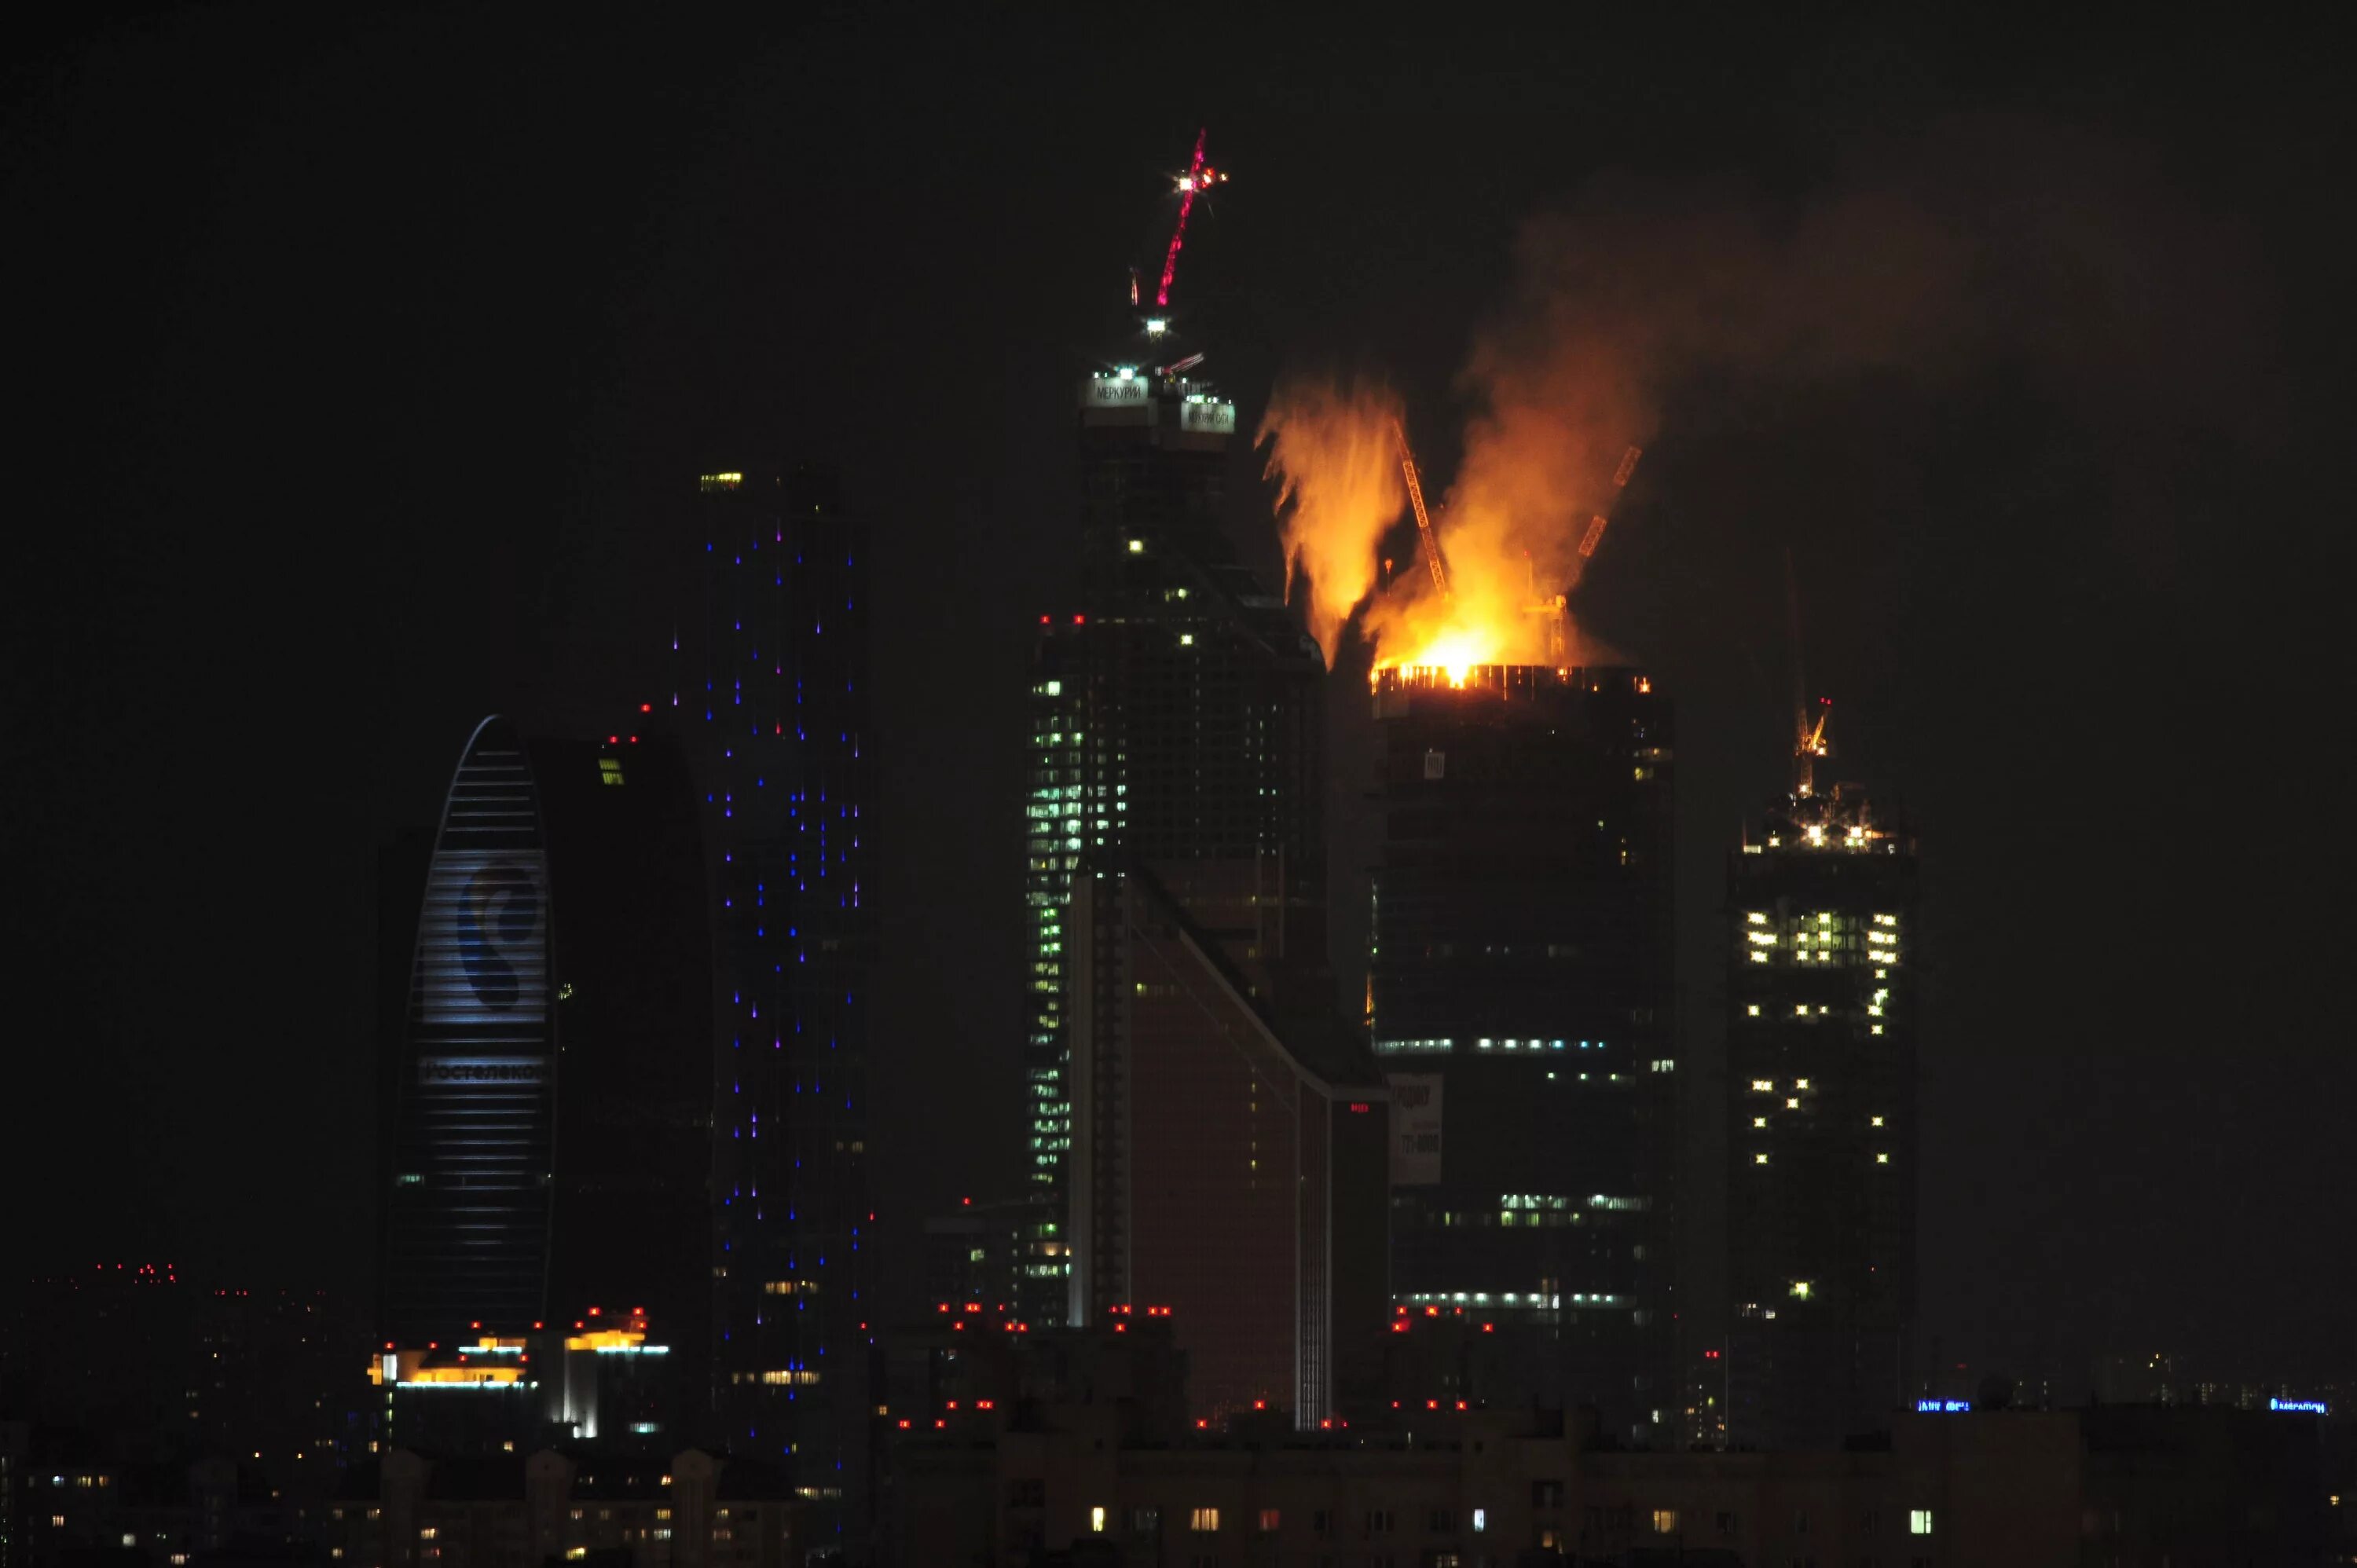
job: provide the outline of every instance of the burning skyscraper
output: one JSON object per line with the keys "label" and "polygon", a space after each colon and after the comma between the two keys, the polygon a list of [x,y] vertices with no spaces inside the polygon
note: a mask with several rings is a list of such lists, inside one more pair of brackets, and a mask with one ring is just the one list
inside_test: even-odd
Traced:
{"label": "burning skyscraper", "polygon": [[1819,791],[1813,775],[1824,746],[1822,723],[1800,733],[1795,786],[1754,824],[1728,864],[1729,1265],[1733,1301],[1726,1373],[1729,1443],[1756,1449],[1828,1445],[1886,1423],[1904,1399],[1916,1277],[1916,1082],[1917,863],[1914,842],[1853,784]]}
{"label": "burning skyscraper", "polygon": [[1672,708],[1645,675],[1628,669],[1480,664],[1461,672],[1414,665],[1380,671],[1374,697],[1381,744],[1382,851],[1375,875],[1369,1000],[1374,1040],[1401,1110],[1392,1161],[1394,1300],[1410,1312],[1462,1310],[1486,1324],[1480,1386],[1415,1391],[1555,1408],[1595,1405],[1607,1431],[1640,1436],[1671,1415],[1676,1068],[1672,1039]]}

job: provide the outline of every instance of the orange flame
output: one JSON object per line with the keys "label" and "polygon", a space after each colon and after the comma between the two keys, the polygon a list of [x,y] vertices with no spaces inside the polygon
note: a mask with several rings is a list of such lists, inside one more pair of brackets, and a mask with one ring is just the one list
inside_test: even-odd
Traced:
{"label": "orange flame", "polygon": [[1308,625],[1330,668],[1344,624],[1376,585],[1376,560],[1381,536],[1406,503],[1405,487],[1390,433],[1400,412],[1399,401],[1385,389],[1355,389],[1347,392],[1329,382],[1299,383],[1273,402],[1255,439],[1268,449],[1266,475],[1283,478],[1276,504],[1286,560],[1287,600],[1292,598],[1297,581],[1306,579]]}
{"label": "orange flame", "polygon": [[1383,535],[1402,520],[1405,497],[1394,427],[1400,403],[1389,391],[1300,381],[1278,389],[1260,431],[1270,475],[1283,480],[1276,508],[1289,573],[1309,578],[1309,626],[1331,664],[1341,630],[1355,617],[1375,653],[1374,669],[1428,670],[1459,686],[1475,665],[1569,662],[1573,635],[1565,599],[1586,564],[1578,548],[1599,504],[1608,504],[1621,446],[1584,407],[1534,409],[1519,400],[1494,406],[1468,428],[1465,465],[1433,524],[1448,567],[1449,592],[1444,596],[1421,567],[1405,562],[1383,582],[1377,572]]}

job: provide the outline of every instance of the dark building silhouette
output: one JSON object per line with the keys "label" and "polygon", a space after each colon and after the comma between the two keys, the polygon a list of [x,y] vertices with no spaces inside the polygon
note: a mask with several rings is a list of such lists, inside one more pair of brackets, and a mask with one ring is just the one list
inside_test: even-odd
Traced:
{"label": "dark building silhouette", "polygon": [[[1454,683],[1443,671],[1382,671],[1374,702],[1382,748],[1382,853],[1375,877],[1370,990],[1374,1047],[1391,1076],[1394,1104],[1393,1293],[1409,1311],[1465,1309],[1491,1324],[1480,1359],[1491,1371],[1479,1397],[1598,1408],[1607,1430],[1631,1436],[1670,1419],[1675,1083],[1671,1011],[1671,704],[1633,670],[1486,666]],[[1415,1380],[1415,1391],[1446,1400],[1454,1372],[1439,1368]]]}
{"label": "dark building silhouette", "polygon": [[1535,1421],[1520,1410],[1427,1411],[1409,1442],[1340,1430],[1307,1435],[1241,1423],[1204,1431],[1189,1420],[1188,1368],[1154,1337],[1075,1335],[957,1348],[958,1378],[934,1380],[938,1399],[893,1422],[893,1507],[881,1561],[885,1565],[1159,1563],[1687,1565],[1884,1564],[1898,1568],[2072,1568],[2198,1563],[2313,1564],[2340,1559],[2325,1478],[2330,1448],[2319,1418],[2213,1410],[2004,1411],[1896,1415],[1884,1440],[1845,1452],[1737,1453],[1619,1449],[1592,1420]]}
{"label": "dark building silhouette", "polygon": [[1256,1410],[1282,1411],[1307,1428],[1375,1404],[1389,1301],[1386,1197],[1389,1098],[1361,1035],[1328,1015],[1280,1016],[1267,1005],[1273,967],[1255,955],[1275,950],[1284,913],[1253,860],[1133,863],[1125,872],[1083,873],[1072,905],[1074,1024],[1076,1120],[1071,1206],[1076,1294],[1088,1324],[1169,1315],[1192,1368],[1197,1413],[1213,1421]]}
{"label": "dark building silhouette", "polygon": [[1728,860],[1728,1248],[1732,1306],[1726,1377],[1729,1443],[1758,1449],[1826,1446],[1883,1424],[1906,1398],[1916,1288],[1918,868],[1914,842],[1853,785],[1817,793],[1804,759],[1793,791],[1771,806]]}
{"label": "dark building silhouette", "polygon": [[712,1308],[710,932],[696,795],[678,744],[646,733],[592,742],[526,738],[497,716],[480,724],[463,754],[425,880],[404,1036],[394,1072],[380,1338],[397,1352],[526,1334],[602,1311],[645,1316],[665,1352],[682,1421],[709,1405]]}
{"label": "dark building silhouette", "polygon": [[973,1305],[985,1310],[1011,1316],[1017,1308],[1017,1260],[1036,1208],[1028,1199],[1006,1199],[978,1204],[968,1197],[958,1210],[927,1219],[921,1231],[923,1299],[928,1305]]}
{"label": "dark building silhouette", "polygon": [[678,624],[674,707],[697,767],[717,908],[714,1012],[720,1436],[733,1452],[783,1464],[811,1503],[813,1547],[840,1544],[862,1511],[868,1434],[866,1090],[871,941],[864,903],[866,809],[871,800],[866,530],[843,513],[832,475],[799,467],[784,473],[727,470],[702,476],[695,502],[702,571]]}

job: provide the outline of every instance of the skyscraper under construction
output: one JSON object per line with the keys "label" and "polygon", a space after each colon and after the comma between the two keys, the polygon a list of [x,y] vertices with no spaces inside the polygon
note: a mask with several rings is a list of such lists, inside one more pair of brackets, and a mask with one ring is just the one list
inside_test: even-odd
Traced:
{"label": "skyscraper under construction", "polygon": [[1364,1380],[1384,1301],[1381,1167],[1386,1097],[1362,1037],[1336,1016],[1326,943],[1322,656],[1283,602],[1234,560],[1222,526],[1235,407],[1202,379],[1164,317],[1155,317],[1079,389],[1082,607],[1043,620],[1032,687],[1028,854],[1030,1176],[1039,1202],[1023,1266],[1026,1317],[1088,1321],[1125,1304],[1170,1307],[1207,1411],[1265,1402],[1313,1422],[1333,1412],[1343,1385]]}
{"label": "skyscraper under construction", "polygon": [[1419,667],[1377,674],[1382,848],[1375,876],[1370,984],[1374,1048],[1390,1074],[1396,1113],[1393,1165],[1393,1298],[1411,1314],[1463,1312],[1484,1326],[1453,1365],[1422,1369],[1418,1394],[1597,1409],[1606,1431],[1641,1438],[1672,1416],[1674,1109],[1677,1064],[1672,1044],[1672,710],[1647,676],[1631,669],[1494,665],[1457,672]]}
{"label": "skyscraper under construction", "polygon": [[1733,1295],[1725,1383],[1729,1443],[1756,1449],[1827,1446],[1886,1423],[1903,1398],[1915,1289],[1917,886],[1915,843],[1853,784],[1818,790],[1813,771],[1823,748],[1823,724],[1802,733],[1794,789],[1771,805],[1728,862],[1729,1276]]}
{"label": "skyscraper under construction", "polygon": [[1182,344],[1168,312],[1132,317],[1125,335],[1077,387],[1082,602],[1074,611],[1041,617],[1030,688],[1026,812],[1026,1186],[1035,1207],[1017,1267],[1020,1311],[1032,1323],[1061,1323],[1073,1312],[1071,1219],[1074,1120],[1071,1026],[1071,886],[1086,855],[1101,869],[1132,857],[1166,861],[1232,859],[1251,863],[1270,889],[1268,908],[1283,912],[1265,956],[1287,972],[1325,969],[1321,655],[1284,606],[1235,561],[1223,532],[1227,469],[1237,412],[1200,373],[1203,354]]}

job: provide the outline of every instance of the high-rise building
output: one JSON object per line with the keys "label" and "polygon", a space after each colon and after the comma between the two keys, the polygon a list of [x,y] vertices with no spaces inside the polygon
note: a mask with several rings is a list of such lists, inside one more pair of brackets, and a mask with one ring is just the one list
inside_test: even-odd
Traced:
{"label": "high-rise building", "polygon": [[1796,788],[1769,809],[1728,862],[1729,1283],[1733,1294],[1726,1371],[1728,1442],[1741,1448],[1822,1447],[1887,1423],[1909,1395],[1909,1337],[1915,1292],[1917,889],[1916,845],[1855,785],[1817,791],[1809,771],[1823,729],[1805,736]]}
{"label": "high-rise building", "polygon": [[694,602],[679,617],[674,706],[697,765],[716,902],[715,1170],[719,1219],[717,1390],[729,1450],[785,1464],[813,1510],[813,1550],[842,1549],[863,1526],[868,1427],[866,1088],[871,940],[864,903],[866,809],[871,799],[866,530],[844,514],[832,474],[797,467],[783,473],[730,469],[701,476],[696,500],[702,564]]}
{"label": "high-rise building", "polygon": [[1224,535],[1225,477],[1236,413],[1193,368],[1199,361],[1157,317],[1079,391],[1082,600],[1077,613],[1045,618],[1032,684],[1028,829],[1030,1175],[1038,1205],[1022,1262],[1027,1316],[1088,1324],[1120,1307],[1173,1310],[1211,1412],[1261,1402],[1315,1423],[1369,1373],[1385,1305],[1380,1176],[1369,1149],[1382,1146],[1387,1103],[1362,1036],[1336,1018],[1326,940],[1321,654],[1294,616],[1235,559]]}
{"label": "high-rise building", "polygon": [[707,1406],[711,1363],[710,952],[704,858],[694,794],[680,746],[652,735],[612,736],[606,743],[527,738],[496,716],[479,724],[462,756],[427,868],[393,1094],[380,1337],[399,1351],[523,1333],[602,1309],[643,1314],[665,1343],[681,1421]]}
{"label": "high-rise building", "polygon": [[550,977],[546,843],[532,768],[520,734],[505,719],[485,719],[468,742],[446,804],[429,866],[412,956],[407,1017],[397,1070],[382,1272],[382,1335],[397,1345],[449,1339],[478,1320],[515,1327],[546,1317],[554,1101],[554,988]]}
{"label": "high-rise building", "polygon": [[1235,406],[1192,372],[1155,368],[1191,358],[1157,317],[1121,352],[1129,362],[1088,376],[1079,386],[1082,604],[1078,613],[1043,618],[1031,689],[1027,840],[1028,1180],[1039,1208],[1022,1263],[1027,1318],[1052,1324],[1080,1306],[1071,1298],[1069,1221],[1074,1115],[1069,1020],[1071,884],[1085,854],[1100,866],[1225,859],[1255,863],[1274,911],[1269,1004],[1323,1017],[1330,1009],[1330,976],[1325,956],[1321,655],[1284,605],[1235,560],[1223,532],[1226,471]]}
{"label": "high-rise building", "polygon": [[1443,671],[1382,671],[1374,697],[1382,755],[1382,849],[1375,876],[1370,984],[1374,1049],[1389,1070],[1400,1124],[1394,1143],[1393,1294],[1400,1306],[1476,1311],[1491,1328],[1482,1359],[1497,1372],[1474,1397],[1597,1409],[1608,1431],[1641,1437],[1675,1416],[1672,1377],[1676,1073],[1672,1027],[1672,710],[1646,676],[1632,670],[1487,665],[1455,682]]}
{"label": "high-rise building", "polygon": [[1362,1034],[1332,1015],[1273,1007],[1286,912],[1265,860],[1132,861],[1122,870],[1083,869],[1071,910],[1075,1133],[1071,1211],[1077,1314],[1087,1324],[1141,1315],[1171,1316],[1192,1369],[1197,1415],[1214,1420],[1263,1409],[1286,1411],[1304,1428],[1371,1406],[1378,1391],[1388,1308],[1386,1181],[1390,1104]]}

